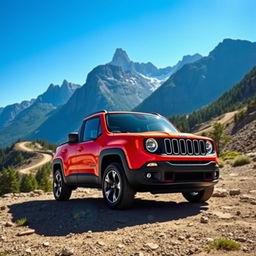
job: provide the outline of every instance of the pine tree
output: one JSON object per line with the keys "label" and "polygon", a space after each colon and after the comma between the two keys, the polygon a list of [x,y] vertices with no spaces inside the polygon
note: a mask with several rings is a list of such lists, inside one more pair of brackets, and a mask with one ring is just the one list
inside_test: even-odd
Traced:
{"label": "pine tree", "polygon": [[20,186],[20,191],[23,192],[29,192],[35,190],[37,187],[37,182],[34,175],[32,174],[28,174],[30,175],[23,175],[21,179]]}
{"label": "pine tree", "polygon": [[48,192],[52,190],[52,185],[50,177],[51,170],[51,166],[50,164],[46,164],[39,169],[36,174],[36,180],[38,184],[38,188],[44,190],[42,191]]}
{"label": "pine tree", "polygon": [[13,167],[7,167],[9,168],[4,168],[0,175],[0,195],[2,195],[8,193],[15,193],[19,192],[20,182],[18,173],[15,171]]}
{"label": "pine tree", "polygon": [[217,122],[213,124],[213,129],[210,131],[208,136],[212,138],[216,143],[217,145],[217,149],[218,153],[221,153],[224,147],[227,143],[229,141],[229,137],[224,133],[224,125],[218,122]]}

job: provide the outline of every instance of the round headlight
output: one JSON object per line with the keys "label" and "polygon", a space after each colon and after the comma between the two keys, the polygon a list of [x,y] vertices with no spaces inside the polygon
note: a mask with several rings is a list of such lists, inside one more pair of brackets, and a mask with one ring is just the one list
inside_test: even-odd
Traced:
{"label": "round headlight", "polygon": [[146,140],[145,145],[146,149],[150,152],[152,153],[156,151],[158,148],[158,144],[156,140],[152,138],[150,138]]}
{"label": "round headlight", "polygon": [[211,142],[210,141],[206,141],[206,154],[210,154],[213,153],[213,146]]}

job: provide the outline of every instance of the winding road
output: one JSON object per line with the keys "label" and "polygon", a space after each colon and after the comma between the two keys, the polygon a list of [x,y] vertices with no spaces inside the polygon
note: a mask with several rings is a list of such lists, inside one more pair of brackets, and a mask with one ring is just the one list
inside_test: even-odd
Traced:
{"label": "winding road", "polygon": [[19,151],[32,152],[36,153],[42,156],[43,157],[39,159],[32,165],[31,166],[19,169],[17,170],[22,174],[28,174],[32,172],[34,170],[39,168],[52,160],[52,152],[47,153],[44,151],[33,149],[28,146],[30,142],[28,141],[22,141],[24,142],[20,142],[15,145],[15,149]]}

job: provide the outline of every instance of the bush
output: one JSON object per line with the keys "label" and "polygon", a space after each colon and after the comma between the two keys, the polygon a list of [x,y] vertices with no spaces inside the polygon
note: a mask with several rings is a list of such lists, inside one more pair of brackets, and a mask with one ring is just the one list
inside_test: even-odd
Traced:
{"label": "bush", "polygon": [[37,182],[35,176],[32,174],[28,174],[30,175],[23,175],[21,178],[20,187],[20,191],[23,192],[29,192],[35,190],[37,187]]}
{"label": "bush", "polygon": [[225,151],[227,152],[223,152],[220,154],[220,158],[224,161],[228,160],[232,160],[236,158],[237,156],[241,156],[242,154],[242,153],[235,151]]}
{"label": "bush", "polygon": [[27,218],[20,218],[22,219],[18,219],[16,222],[17,226],[25,226],[29,223],[28,222]]}
{"label": "bush", "polygon": [[0,175],[0,195],[2,195],[8,193],[16,193],[20,191],[20,181],[18,173],[11,167],[7,167],[9,168],[4,168]]}
{"label": "bush", "polygon": [[38,188],[46,192],[52,191],[52,183],[50,178],[51,170],[51,164],[48,163],[48,164],[43,165],[37,172],[35,177],[38,185]]}
{"label": "bush", "polygon": [[222,238],[214,240],[212,243],[210,243],[206,249],[206,250],[210,251],[211,249],[224,250],[230,251],[233,250],[239,250],[241,246],[240,245],[239,243],[232,240],[227,239],[223,238]]}
{"label": "bush", "polygon": [[233,167],[240,166],[247,164],[249,164],[251,161],[250,157],[245,155],[239,155],[241,156],[237,156],[234,160],[232,164]]}

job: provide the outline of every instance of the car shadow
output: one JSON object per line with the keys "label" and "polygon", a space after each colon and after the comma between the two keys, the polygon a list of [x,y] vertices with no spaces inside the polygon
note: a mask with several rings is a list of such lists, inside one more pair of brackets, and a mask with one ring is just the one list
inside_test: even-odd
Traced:
{"label": "car shadow", "polygon": [[75,199],[65,202],[58,202],[54,200],[30,201],[11,205],[9,211],[12,215],[14,222],[21,218],[27,217],[28,222],[28,226],[36,231],[37,234],[48,236],[64,236],[70,233],[81,233],[89,231],[95,232],[112,231],[120,228],[158,222],[163,222],[180,219],[199,214],[201,209],[208,210],[207,203],[192,204],[187,202],[182,202],[178,203],[174,202],[159,201],[136,199],[132,208],[125,210],[112,210],[106,207],[104,201],[98,198],[88,198],[84,199]]}

